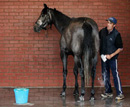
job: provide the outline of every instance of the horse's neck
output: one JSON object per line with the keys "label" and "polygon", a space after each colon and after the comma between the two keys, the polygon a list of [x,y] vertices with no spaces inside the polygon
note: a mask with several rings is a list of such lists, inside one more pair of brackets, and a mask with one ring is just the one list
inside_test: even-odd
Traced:
{"label": "horse's neck", "polygon": [[53,23],[59,32],[62,34],[62,33],[64,30],[69,24],[71,20],[71,18],[65,15],[60,12],[55,13],[57,12],[53,12],[52,19],[53,19]]}

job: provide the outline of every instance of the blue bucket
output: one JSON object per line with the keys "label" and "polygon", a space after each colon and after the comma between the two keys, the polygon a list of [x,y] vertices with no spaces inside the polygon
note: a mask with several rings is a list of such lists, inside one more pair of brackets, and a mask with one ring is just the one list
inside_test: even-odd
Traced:
{"label": "blue bucket", "polygon": [[16,88],[15,90],[14,88],[15,98],[16,104],[24,104],[28,102],[28,99],[29,89],[25,88]]}

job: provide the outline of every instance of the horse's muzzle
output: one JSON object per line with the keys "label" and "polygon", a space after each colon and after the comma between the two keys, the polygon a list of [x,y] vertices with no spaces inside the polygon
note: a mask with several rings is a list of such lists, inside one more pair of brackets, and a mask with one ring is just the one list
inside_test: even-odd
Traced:
{"label": "horse's muzzle", "polygon": [[34,31],[36,32],[40,32],[41,28],[40,30],[40,26],[39,28],[36,24],[34,27]]}

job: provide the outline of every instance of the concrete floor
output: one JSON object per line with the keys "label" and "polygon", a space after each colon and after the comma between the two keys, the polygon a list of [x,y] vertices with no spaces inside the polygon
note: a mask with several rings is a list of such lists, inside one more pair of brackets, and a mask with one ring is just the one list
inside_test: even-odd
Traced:
{"label": "concrete floor", "polygon": [[60,88],[30,88],[29,95],[29,100],[27,105],[16,105],[15,102],[15,98],[13,88],[0,88],[0,107],[21,107],[19,106],[28,107],[30,106],[35,107],[130,107],[130,88],[126,87],[124,89],[123,87],[124,96],[125,94],[125,99],[121,101],[116,101],[115,98],[115,91],[114,89],[114,94],[113,98],[109,98],[104,100],[102,98],[101,100],[100,94],[103,93],[104,88],[95,88],[96,92],[95,96],[96,100],[94,101],[89,101],[90,93],[90,88],[86,88],[85,101],[83,102],[78,102],[78,97],[74,97],[73,94],[73,88],[68,88],[66,91],[66,97],[60,97],[60,93],[62,89]]}

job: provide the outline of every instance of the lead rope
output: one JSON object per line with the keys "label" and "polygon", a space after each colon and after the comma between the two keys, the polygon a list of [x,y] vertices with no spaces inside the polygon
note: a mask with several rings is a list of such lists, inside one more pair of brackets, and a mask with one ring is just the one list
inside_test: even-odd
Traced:
{"label": "lead rope", "polygon": [[45,33],[45,35],[48,39],[48,29],[51,29],[52,28],[52,24],[50,24],[50,27],[46,28]]}
{"label": "lead rope", "polygon": [[48,29],[46,29],[45,31],[45,35],[48,39]]}

